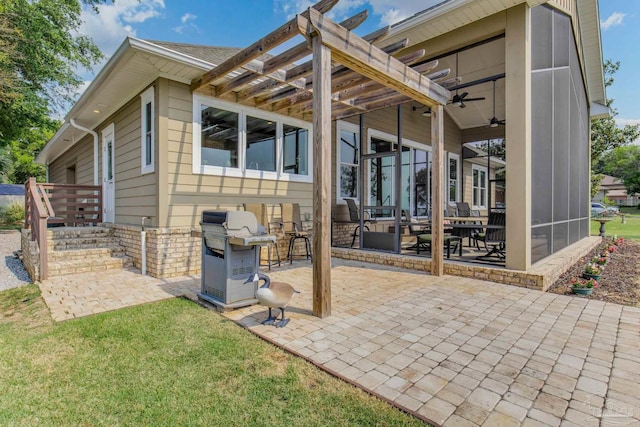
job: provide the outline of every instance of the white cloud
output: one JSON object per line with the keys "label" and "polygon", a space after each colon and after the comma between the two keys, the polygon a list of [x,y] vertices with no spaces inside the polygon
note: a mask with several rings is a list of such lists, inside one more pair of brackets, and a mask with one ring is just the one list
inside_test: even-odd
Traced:
{"label": "white cloud", "polygon": [[606,30],[609,28],[614,26],[621,25],[626,14],[618,12],[613,12],[607,19],[603,21],[601,21],[601,28],[602,30]]}
{"label": "white cloud", "polygon": [[160,16],[165,7],[164,0],[118,0],[114,2],[98,6],[99,14],[89,9],[82,12],[83,23],[79,32],[90,37],[106,56],[110,56],[122,42],[126,36],[136,36],[135,25],[156,17]]}
{"label": "white cloud", "polygon": [[183,34],[187,30],[191,29],[200,34],[200,30],[197,25],[189,21],[195,21],[198,16],[190,13],[185,13],[180,19],[183,25],[177,26],[172,28],[172,30],[179,34]]}
{"label": "white cloud", "polygon": [[197,17],[198,16],[190,13],[185,13],[180,19],[183,24],[187,23],[188,21],[195,20]]}

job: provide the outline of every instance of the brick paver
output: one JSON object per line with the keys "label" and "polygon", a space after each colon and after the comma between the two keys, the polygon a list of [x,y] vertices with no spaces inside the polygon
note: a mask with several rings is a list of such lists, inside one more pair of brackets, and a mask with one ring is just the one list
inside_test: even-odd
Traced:
{"label": "brick paver", "polygon": [[[307,262],[270,272],[271,279],[288,282],[301,292],[292,302],[287,312],[292,321],[283,329],[259,324],[266,318],[267,310],[259,304],[223,314],[256,333],[420,417],[438,425],[459,426],[640,425],[640,309],[576,297],[565,296],[461,277],[434,277],[421,273],[389,269],[369,264],[334,261],[332,272],[332,316],[321,320],[312,315],[312,271]],[[193,298],[199,287],[199,277],[159,280],[125,271],[117,273],[92,273],[53,278],[40,284],[43,295],[56,321],[182,295]]]}

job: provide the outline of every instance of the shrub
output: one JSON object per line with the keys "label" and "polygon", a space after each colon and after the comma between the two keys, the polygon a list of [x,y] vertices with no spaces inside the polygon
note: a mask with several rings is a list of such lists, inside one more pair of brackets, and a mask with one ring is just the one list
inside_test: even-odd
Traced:
{"label": "shrub", "polygon": [[15,225],[19,224],[24,221],[25,217],[25,210],[23,204],[19,202],[13,202],[8,205],[0,210],[0,222],[11,225]]}

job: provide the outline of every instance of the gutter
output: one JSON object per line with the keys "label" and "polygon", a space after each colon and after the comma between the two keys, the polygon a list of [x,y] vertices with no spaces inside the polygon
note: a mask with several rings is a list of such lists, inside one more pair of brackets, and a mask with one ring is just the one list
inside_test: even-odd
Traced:
{"label": "gutter", "polygon": [[77,129],[89,133],[93,136],[94,144],[94,185],[99,185],[98,170],[98,133],[90,129],[77,124],[74,118],[70,119],[70,124]]}

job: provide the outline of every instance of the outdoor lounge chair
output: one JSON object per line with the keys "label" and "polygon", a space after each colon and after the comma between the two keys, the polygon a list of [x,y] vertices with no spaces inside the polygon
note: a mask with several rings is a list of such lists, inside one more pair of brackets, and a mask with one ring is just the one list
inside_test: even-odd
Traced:
{"label": "outdoor lounge chair", "polygon": [[303,230],[300,212],[300,207],[298,203],[281,203],[282,223],[282,227],[286,235],[290,238],[288,252],[287,256],[292,264],[295,248],[295,244],[297,240],[303,240],[305,247],[305,258],[312,260],[312,251],[309,232]]}
{"label": "outdoor lounge chair", "polygon": [[496,255],[500,260],[505,261],[505,241],[506,231],[505,227],[506,223],[506,216],[505,212],[490,212],[487,225],[490,226],[497,226],[497,228],[487,228],[485,232],[475,233],[473,237],[476,243],[476,247],[480,250],[479,242],[483,242],[484,247],[487,251],[487,254],[481,257],[484,258]]}

